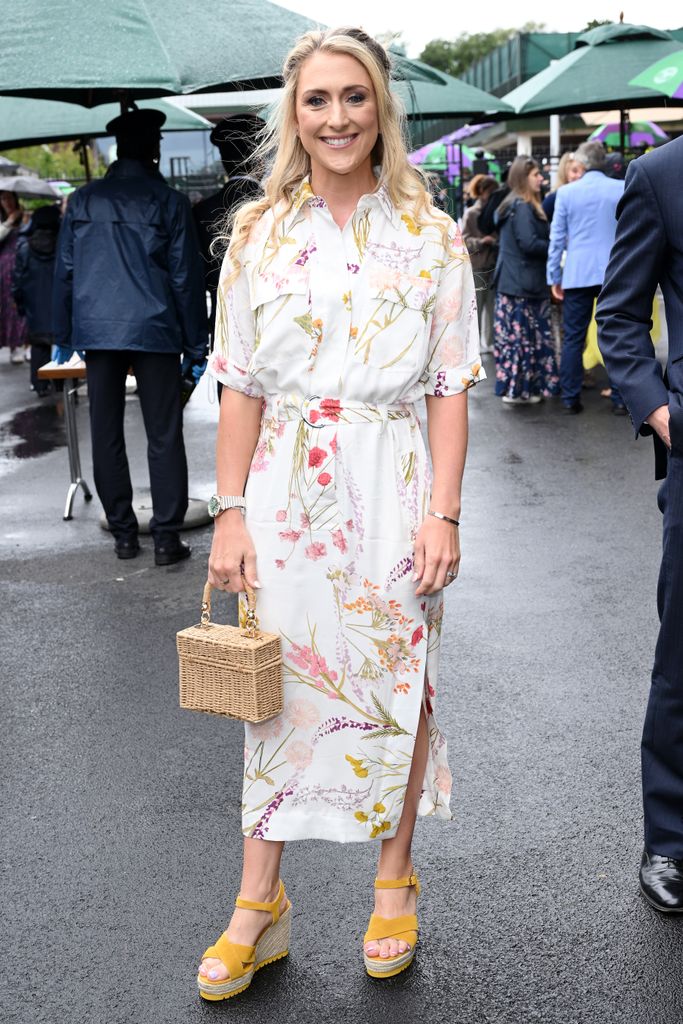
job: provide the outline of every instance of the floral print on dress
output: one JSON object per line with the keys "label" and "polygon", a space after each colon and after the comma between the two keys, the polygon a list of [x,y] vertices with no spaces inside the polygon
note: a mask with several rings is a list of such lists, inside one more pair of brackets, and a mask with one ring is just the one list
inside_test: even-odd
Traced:
{"label": "floral print on dress", "polygon": [[290,209],[265,214],[253,229],[242,255],[242,270],[230,288],[224,267],[211,372],[228,387],[263,401],[261,428],[246,486],[246,524],[255,543],[260,583],[257,612],[262,629],[282,635],[285,703],[281,717],[246,728],[242,817],[245,836],[280,841],[311,837],[364,842],[394,836],[400,820],[420,715],[425,714],[430,745],[419,812],[448,819],[451,782],[445,740],[436,720],[443,596],[417,597],[412,580],[414,540],[429,507],[432,476],[414,404],[426,394],[444,398],[462,392],[484,377],[478,350],[476,305],[469,259],[456,225],[439,213],[446,237],[437,224],[417,224],[410,211],[395,210],[383,185],[362,200],[343,230],[336,225],[327,206],[305,180],[293,195]]}

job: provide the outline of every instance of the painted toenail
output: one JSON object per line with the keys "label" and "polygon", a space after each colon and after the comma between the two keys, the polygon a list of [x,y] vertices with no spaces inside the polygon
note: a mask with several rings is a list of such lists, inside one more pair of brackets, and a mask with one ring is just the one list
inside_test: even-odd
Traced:
{"label": "painted toenail", "polygon": [[218,972],[216,969],[212,969],[209,973],[209,977],[212,979],[216,979],[218,976]]}

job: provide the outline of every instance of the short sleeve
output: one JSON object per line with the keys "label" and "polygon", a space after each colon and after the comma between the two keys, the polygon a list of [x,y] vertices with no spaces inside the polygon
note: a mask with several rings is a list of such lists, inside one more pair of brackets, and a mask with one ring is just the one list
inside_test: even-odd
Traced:
{"label": "short sleeve", "polygon": [[441,397],[452,396],[465,390],[486,377],[479,353],[479,338],[474,280],[468,253],[458,226],[452,223],[448,238],[448,244],[438,282],[430,336],[428,361],[422,379],[426,394]]}
{"label": "short sleeve", "polygon": [[226,255],[223,261],[216,297],[216,318],[213,350],[208,363],[209,372],[219,381],[230,389],[242,392],[249,397],[260,398],[264,393],[260,383],[250,374],[248,369],[255,347],[255,320],[251,305],[247,272],[243,267],[235,281],[227,285],[231,267]]}

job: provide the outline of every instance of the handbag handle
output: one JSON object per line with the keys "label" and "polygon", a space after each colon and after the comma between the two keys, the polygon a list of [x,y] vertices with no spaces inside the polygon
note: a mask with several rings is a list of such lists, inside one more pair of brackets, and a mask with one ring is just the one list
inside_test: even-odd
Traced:
{"label": "handbag handle", "polygon": [[[254,590],[244,581],[244,587],[246,592],[248,607],[246,617],[246,628],[242,631],[242,635],[252,638],[256,638],[259,634],[256,617],[256,596]],[[213,587],[210,581],[207,580],[204,587],[201,611],[200,623],[202,627],[208,627],[211,623],[211,594]]]}

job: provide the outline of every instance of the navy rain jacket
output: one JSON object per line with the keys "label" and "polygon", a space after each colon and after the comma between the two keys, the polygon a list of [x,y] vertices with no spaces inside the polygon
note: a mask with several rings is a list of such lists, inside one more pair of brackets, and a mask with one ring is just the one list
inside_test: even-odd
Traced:
{"label": "navy rain jacket", "polygon": [[168,186],[160,174],[129,158],[116,160],[104,178],[79,188],[71,197],[59,236],[53,296],[55,342],[60,346],[78,350],[110,349],[182,354],[198,359],[206,356],[207,338],[205,288],[190,204],[186,197]]}
{"label": "navy rain jacket", "polygon": [[15,266],[13,276],[13,295],[18,311],[26,317],[30,334],[37,335],[49,335],[53,332],[52,313],[52,298],[57,232],[46,228],[37,228],[29,234],[20,234],[17,245]]}
{"label": "navy rain jacket", "polygon": [[499,252],[494,277],[497,292],[536,300],[548,297],[549,290],[546,281],[546,261],[549,243],[549,226],[547,221],[538,217],[531,204],[521,199],[515,200],[512,204],[496,211],[497,225],[499,236]]}

